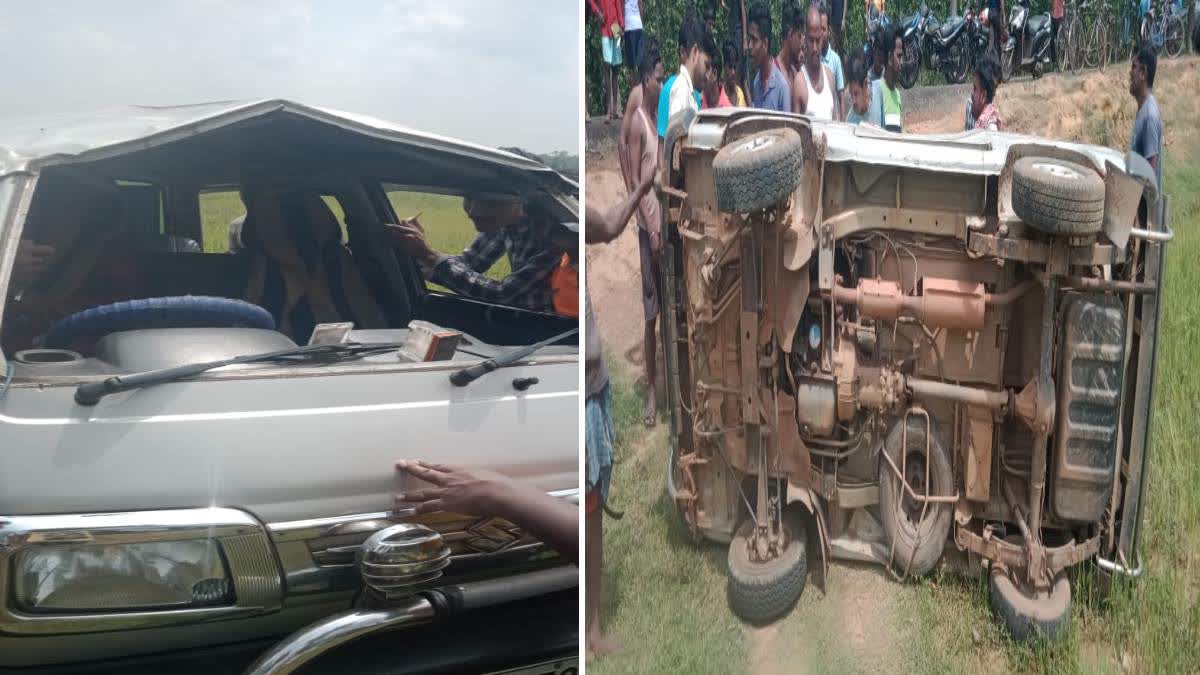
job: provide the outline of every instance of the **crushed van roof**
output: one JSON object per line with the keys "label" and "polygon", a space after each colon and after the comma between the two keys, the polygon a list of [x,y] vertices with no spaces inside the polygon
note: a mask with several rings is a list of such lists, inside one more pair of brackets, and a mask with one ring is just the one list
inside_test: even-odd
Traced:
{"label": "crushed van roof", "polygon": [[443,136],[423,132],[372,117],[278,99],[255,101],[225,101],[173,106],[125,106],[87,113],[59,114],[17,118],[0,118],[0,177],[15,173],[33,171],[45,165],[101,159],[208,132],[259,117],[284,112],[329,124],[381,141],[409,147],[416,146],[521,170],[555,173],[544,164],[516,154]]}

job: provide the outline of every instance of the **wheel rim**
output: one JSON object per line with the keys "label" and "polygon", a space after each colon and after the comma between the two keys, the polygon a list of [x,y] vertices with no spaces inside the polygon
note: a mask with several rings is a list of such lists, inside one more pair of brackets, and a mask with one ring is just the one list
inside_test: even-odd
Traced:
{"label": "wheel rim", "polygon": [[1042,162],[1036,162],[1031,165],[1034,170],[1070,180],[1081,180],[1085,177],[1082,173],[1064,165],[1056,163]]}
{"label": "wheel rim", "polygon": [[[905,465],[906,482],[914,494],[926,495],[926,460],[923,454],[918,452],[908,452]],[[913,526],[919,530],[922,520],[922,510],[929,517],[930,512],[921,501],[913,499],[908,490],[904,490],[902,497],[902,508],[903,512]]]}
{"label": "wheel rim", "polygon": [[1077,17],[1070,25],[1070,35],[1067,40],[1070,51],[1070,70],[1078,75],[1083,64],[1084,58],[1080,44],[1080,40],[1084,40],[1084,26]]}
{"label": "wheel rim", "polygon": [[1168,25],[1167,34],[1167,44],[1166,48],[1169,56],[1173,58],[1178,56],[1181,52],[1183,31],[1181,22],[1178,18],[1174,18]]}
{"label": "wheel rim", "polygon": [[956,43],[952,48],[952,59],[955,65],[952,74],[953,79],[955,83],[961,82],[965,77],[967,68],[965,52],[961,44]]}
{"label": "wheel rim", "polygon": [[772,564],[780,559],[796,541],[790,527],[785,518],[781,528],[781,537],[783,543],[775,557],[763,560],[759,558],[756,548],[753,522],[751,525],[751,534],[747,537],[744,553],[744,558],[747,563],[754,566],[767,566]]}
{"label": "wheel rim", "polygon": [[753,153],[759,152],[775,144],[776,142],[776,137],[772,135],[763,135],[754,137],[745,141],[740,144],[733,150],[732,154]]}

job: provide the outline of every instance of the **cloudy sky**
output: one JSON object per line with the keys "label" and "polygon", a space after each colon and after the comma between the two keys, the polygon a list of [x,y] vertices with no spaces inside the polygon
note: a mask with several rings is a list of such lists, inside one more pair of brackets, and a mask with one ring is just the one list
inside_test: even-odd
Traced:
{"label": "cloudy sky", "polygon": [[7,63],[1,116],[84,111],[126,104],[159,105],[233,99],[283,98],[371,115],[412,127],[494,146],[517,145],[536,152],[577,151],[579,144],[579,26],[581,1],[569,0],[195,0],[172,2],[145,0],[57,0],[53,2],[5,2],[0,28],[0,62]]}

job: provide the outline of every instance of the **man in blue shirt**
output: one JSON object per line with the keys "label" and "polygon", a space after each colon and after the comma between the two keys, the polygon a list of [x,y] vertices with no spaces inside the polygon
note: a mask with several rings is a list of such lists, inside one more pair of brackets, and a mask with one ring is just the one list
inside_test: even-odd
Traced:
{"label": "man in blue shirt", "polygon": [[1130,150],[1144,157],[1155,170],[1157,186],[1161,191],[1162,141],[1162,122],[1158,106],[1152,90],[1156,72],[1156,56],[1150,45],[1143,45],[1131,61],[1129,91],[1136,100],[1138,107],[1131,135]]}
{"label": "man in blue shirt", "polygon": [[757,0],[751,7],[748,18],[749,48],[750,56],[757,70],[751,88],[752,107],[774,110],[791,113],[791,91],[786,77],[777,65],[770,51],[771,29],[771,18],[768,6],[763,0]]}

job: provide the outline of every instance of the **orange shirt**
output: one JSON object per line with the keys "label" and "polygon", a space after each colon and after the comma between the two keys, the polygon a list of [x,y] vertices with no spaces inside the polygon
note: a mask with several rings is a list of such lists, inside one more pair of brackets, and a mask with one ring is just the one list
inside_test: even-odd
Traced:
{"label": "orange shirt", "polygon": [[553,303],[555,311],[559,315],[569,317],[579,317],[578,297],[579,293],[578,278],[578,272],[571,263],[569,254],[564,253],[559,265],[551,275],[551,284],[553,292]]}

